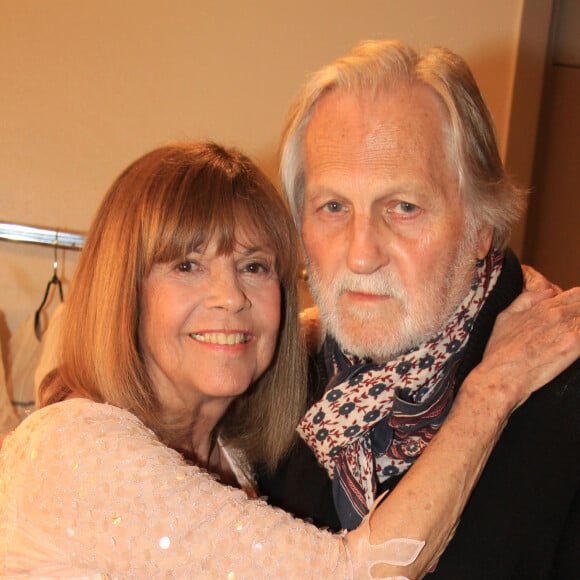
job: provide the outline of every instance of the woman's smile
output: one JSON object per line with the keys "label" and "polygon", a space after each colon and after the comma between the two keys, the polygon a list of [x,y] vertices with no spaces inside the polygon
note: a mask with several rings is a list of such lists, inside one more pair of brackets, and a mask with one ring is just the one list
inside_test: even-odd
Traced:
{"label": "woman's smile", "polygon": [[189,336],[198,342],[214,345],[219,345],[232,346],[246,344],[251,340],[251,335],[243,332],[221,332],[211,331],[213,332],[191,333]]}

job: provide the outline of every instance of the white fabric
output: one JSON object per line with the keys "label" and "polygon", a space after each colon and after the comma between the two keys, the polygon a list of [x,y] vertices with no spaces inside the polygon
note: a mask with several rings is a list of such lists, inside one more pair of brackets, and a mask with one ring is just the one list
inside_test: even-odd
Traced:
{"label": "white fabric", "polygon": [[35,331],[35,313],[31,314],[18,328],[10,340],[9,355],[9,362],[7,370],[8,391],[12,393],[12,403],[21,421],[36,409],[37,399],[37,387],[44,375],[55,367],[57,362],[57,347],[60,330],[60,320],[65,303],[59,303],[48,320],[39,340]]}
{"label": "white fabric", "polygon": [[41,350],[39,359],[34,374],[34,386],[35,396],[38,392],[38,389],[44,377],[58,365],[59,361],[59,357],[58,353],[62,322],[65,303],[59,303],[50,318],[48,326],[43,334],[41,341]]}
{"label": "white fabric", "polygon": [[257,500],[250,500],[242,491],[224,486],[203,470],[185,463],[180,455],[164,446],[135,416],[119,408],[75,398],[32,413],[3,443],[0,458],[0,575],[75,576],[108,575],[112,578],[310,578],[343,578],[348,576],[348,559],[342,539],[298,520]]}
{"label": "white fabric", "polygon": [[0,437],[9,432],[17,426],[20,420],[15,411],[11,401],[11,396],[7,389],[6,378],[3,362],[2,348],[0,344]]}

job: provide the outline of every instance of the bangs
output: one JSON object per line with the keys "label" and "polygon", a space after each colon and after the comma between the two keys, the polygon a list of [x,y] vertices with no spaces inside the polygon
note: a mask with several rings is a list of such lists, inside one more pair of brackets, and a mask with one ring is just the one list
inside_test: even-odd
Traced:
{"label": "bangs", "polygon": [[[294,246],[294,227],[283,200],[269,180],[261,173],[227,171],[222,167],[212,167],[192,168],[190,163],[163,191],[153,185],[151,191],[153,211],[148,211],[143,224],[144,274],[148,274],[154,264],[183,259],[193,252],[205,251],[210,242],[215,242],[220,255],[232,253],[237,246],[269,248],[276,255],[276,270],[281,282],[287,283],[295,279],[297,268],[297,257],[289,255],[288,249]],[[160,178],[166,183],[166,175]]]}

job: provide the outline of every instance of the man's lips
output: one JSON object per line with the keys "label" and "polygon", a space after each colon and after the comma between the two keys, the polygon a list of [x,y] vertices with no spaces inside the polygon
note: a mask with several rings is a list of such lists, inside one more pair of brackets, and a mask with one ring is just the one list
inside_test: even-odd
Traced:
{"label": "man's lips", "polygon": [[375,294],[358,291],[349,290],[343,293],[349,298],[354,301],[367,302],[382,302],[393,298],[389,295],[381,294]]}

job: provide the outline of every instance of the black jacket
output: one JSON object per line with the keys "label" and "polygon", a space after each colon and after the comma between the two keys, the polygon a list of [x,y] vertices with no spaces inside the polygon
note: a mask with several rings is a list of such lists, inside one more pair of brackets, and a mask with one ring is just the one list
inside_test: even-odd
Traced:
{"label": "black jacket", "polygon": [[[580,359],[533,396],[512,415],[467,505],[454,537],[441,559],[435,571],[427,576],[428,580],[580,579]],[[300,442],[274,476],[260,478],[259,483],[270,502],[320,526],[338,530],[339,522],[333,507],[331,482],[308,447]],[[480,361],[497,316],[520,293],[522,286],[521,268],[514,255],[508,251],[502,273],[474,325],[458,375],[458,389],[467,375]],[[321,397],[325,378],[321,362],[314,360],[311,369],[314,397]],[[443,464],[437,476],[446,477]]]}

